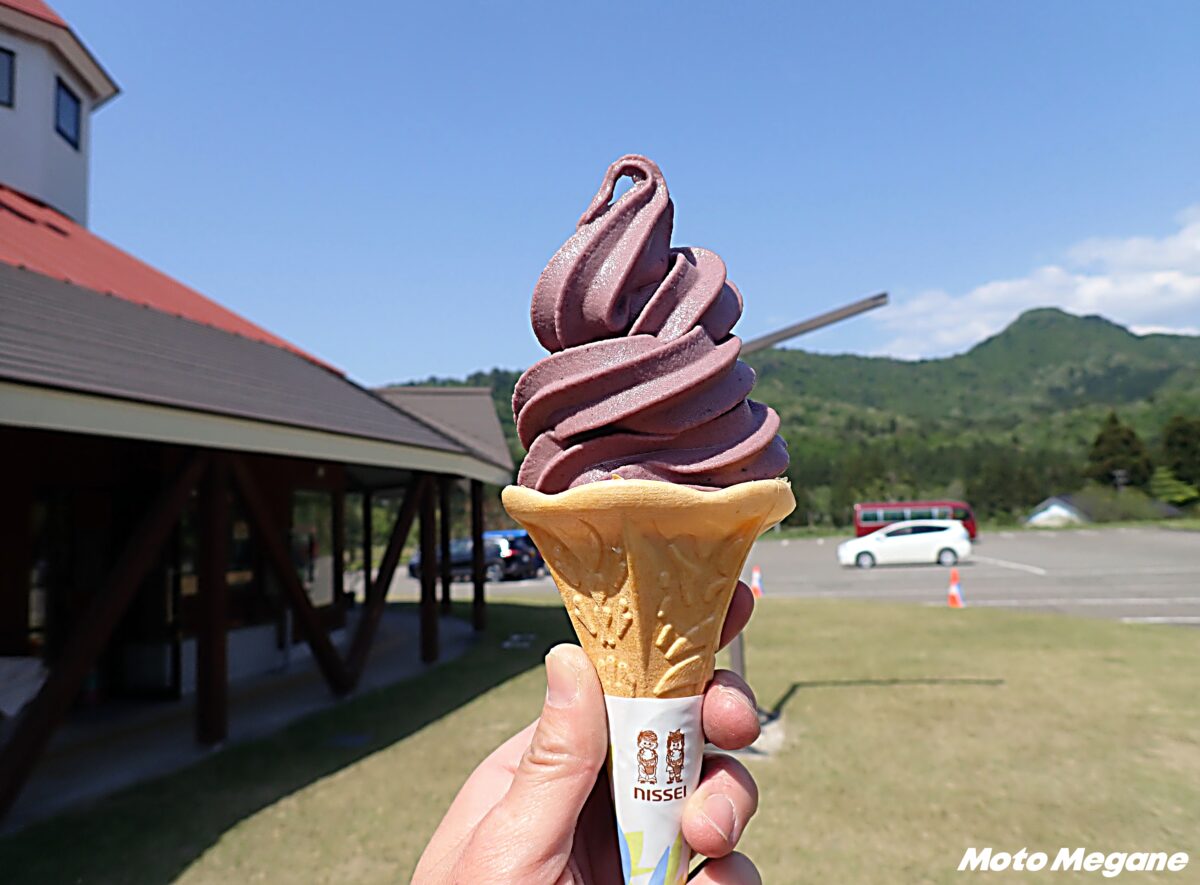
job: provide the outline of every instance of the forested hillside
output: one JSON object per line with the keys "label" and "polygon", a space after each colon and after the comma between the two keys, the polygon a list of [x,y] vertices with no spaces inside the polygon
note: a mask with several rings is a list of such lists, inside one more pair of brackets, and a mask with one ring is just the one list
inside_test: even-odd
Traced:
{"label": "forested hillside", "polygon": [[[907,361],[875,357],[821,355],[797,349],[777,349],[754,354],[747,359],[759,375],[754,397],[779,411],[793,462],[789,472],[799,500],[795,521],[844,521],[854,499],[944,495],[966,498],[987,516],[1020,511],[1048,495],[1081,486],[1088,448],[1110,410],[1132,425],[1154,454],[1165,423],[1174,415],[1200,416],[1200,337],[1135,334],[1101,317],[1077,317],[1052,308],[1026,312],[1002,332],[960,355],[943,359]],[[512,424],[510,397],[520,371],[495,369],[460,379],[429,379],[420,383],[490,386],[516,459],[523,454]]]}

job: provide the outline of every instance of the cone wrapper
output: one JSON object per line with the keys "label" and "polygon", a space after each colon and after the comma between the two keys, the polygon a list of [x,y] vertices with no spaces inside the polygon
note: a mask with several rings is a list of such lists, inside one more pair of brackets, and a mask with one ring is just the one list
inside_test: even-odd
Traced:
{"label": "cone wrapper", "polygon": [[609,769],[624,882],[639,885],[675,885],[686,880],[691,851],[682,837],[681,824],[686,799],[693,794],[699,782],[704,743],[701,725],[702,696],[673,699],[605,697],[610,737]]}
{"label": "cone wrapper", "polygon": [[582,645],[598,671],[606,698],[611,747],[609,765],[626,883],[672,885],[686,878],[689,854],[680,830],[683,806],[698,784],[704,743],[700,722],[701,695],[713,672],[722,625],[739,576],[755,538],[794,509],[794,497],[785,480],[754,481],[715,491],[702,491],[669,483],[614,478],[549,495],[515,485],[505,488],[502,498],[508,513],[529,531],[552,573]]}

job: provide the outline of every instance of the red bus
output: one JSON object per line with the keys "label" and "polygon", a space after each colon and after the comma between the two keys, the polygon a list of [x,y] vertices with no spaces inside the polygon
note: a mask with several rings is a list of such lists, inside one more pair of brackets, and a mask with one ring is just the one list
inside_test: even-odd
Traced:
{"label": "red bus", "polygon": [[977,529],[975,518],[969,504],[961,501],[943,500],[925,500],[925,501],[855,503],[854,508],[854,523],[857,536],[864,536],[895,522],[914,519],[954,519],[962,522],[972,540],[976,539]]}

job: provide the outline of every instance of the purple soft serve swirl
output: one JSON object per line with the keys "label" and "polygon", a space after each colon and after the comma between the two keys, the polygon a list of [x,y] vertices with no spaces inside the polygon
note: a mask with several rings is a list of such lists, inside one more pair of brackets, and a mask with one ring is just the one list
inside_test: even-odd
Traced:
{"label": "purple soft serve swirl", "polygon": [[[746,398],[754,385],[754,371],[738,360],[741,341],[729,333],[742,313],[742,299],[717,254],[700,248],[670,248],[674,208],[658,165],[642,156],[628,155],[613,163],[572,236],[551,259],[534,289],[531,314],[536,337],[551,354],[520,376],[512,401],[519,437],[528,450],[518,477],[519,484],[549,493],[612,477],[657,480],[708,489],[779,476],[789,466],[786,444],[778,434],[780,420],[774,410]],[[633,187],[613,201],[615,183],[627,175]]]}

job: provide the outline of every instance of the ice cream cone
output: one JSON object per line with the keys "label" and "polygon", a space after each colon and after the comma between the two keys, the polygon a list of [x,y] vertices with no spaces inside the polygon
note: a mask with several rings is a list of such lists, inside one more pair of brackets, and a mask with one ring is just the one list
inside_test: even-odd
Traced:
{"label": "ice cream cone", "polygon": [[502,501],[510,515],[530,532],[555,580],[582,645],[596,666],[606,695],[630,698],[681,698],[700,695],[712,675],[722,624],[740,574],[755,538],[795,508],[789,482],[777,479],[746,482],[720,490],[704,491],[664,482],[613,478],[550,495],[516,485],[505,488]]}

